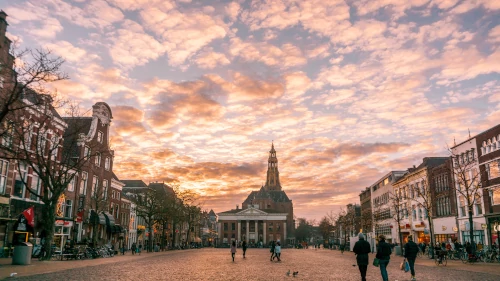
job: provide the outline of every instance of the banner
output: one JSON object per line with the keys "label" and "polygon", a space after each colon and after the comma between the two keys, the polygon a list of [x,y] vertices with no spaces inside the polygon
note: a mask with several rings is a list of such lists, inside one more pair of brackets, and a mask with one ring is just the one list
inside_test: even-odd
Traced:
{"label": "banner", "polygon": [[32,227],[34,227],[35,224],[34,219],[34,208],[33,206],[23,211],[22,213],[24,216],[27,222],[27,224],[31,226]]}

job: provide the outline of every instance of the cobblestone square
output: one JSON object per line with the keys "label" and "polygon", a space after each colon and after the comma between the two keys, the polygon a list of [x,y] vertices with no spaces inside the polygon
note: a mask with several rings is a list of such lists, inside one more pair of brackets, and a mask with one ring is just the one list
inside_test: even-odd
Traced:
{"label": "cobblestone square", "polygon": [[[145,253],[140,256],[118,257],[96,260],[72,261],[59,261],[35,263],[30,270],[23,273],[18,273],[16,280],[149,280],[303,280],[360,280],[359,272],[355,262],[354,253],[346,252],[342,255],[339,251],[307,249],[309,250],[284,249],[282,255],[282,262],[270,262],[269,257],[269,251],[265,249],[248,249],[247,258],[243,260],[241,248],[238,250],[234,264],[231,260],[229,249],[218,249],[207,248],[198,250],[173,251],[150,254]],[[474,280],[489,281],[500,280],[500,264],[485,264],[465,265],[458,261],[450,261],[446,267],[438,267],[430,260],[424,258],[416,261],[416,280],[439,280],[470,281]],[[410,280],[410,274],[398,269],[402,257],[392,256],[388,269],[390,280]],[[381,280],[379,268],[369,265],[367,280]],[[20,267],[6,265],[2,267],[3,278],[8,268],[13,272]],[[300,272],[296,278],[286,276],[287,270]],[[36,275],[43,268],[46,273]],[[67,268],[73,265],[78,268]],[[374,258],[372,254],[370,261]]]}

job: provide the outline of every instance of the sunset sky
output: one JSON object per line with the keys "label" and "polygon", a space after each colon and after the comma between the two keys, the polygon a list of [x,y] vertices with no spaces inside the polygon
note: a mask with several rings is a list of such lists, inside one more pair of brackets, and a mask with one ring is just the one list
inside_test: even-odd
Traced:
{"label": "sunset sky", "polygon": [[66,59],[65,70],[71,78],[55,85],[60,94],[78,102],[87,109],[100,100],[108,103],[113,110],[112,147],[116,152],[114,171],[120,179],[175,182],[182,187],[194,189],[203,195],[204,208],[219,212],[239,206],[250,192],[259,188],[265,180],[268,154],[273,139],[277,152],[282,187],[293,201],[295,216],[316,219],[344,204],[359,202],[359,192],[391,170],[402,170],[420,163],[425,156],[447,156],[446,146],[467,139],[469,133],[474,134],[500,123],[500,1],[492,0],[246,0],[236,1],[210,0],[0,0],[0,6],[8,15],[8,36],[17,42],[20,48],[47,48]]}

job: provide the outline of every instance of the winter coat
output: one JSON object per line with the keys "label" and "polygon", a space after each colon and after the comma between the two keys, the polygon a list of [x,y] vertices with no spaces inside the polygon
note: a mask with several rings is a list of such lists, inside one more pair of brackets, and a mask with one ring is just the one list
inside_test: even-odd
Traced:
{"label": "winter coat", "polygon": [[353,251],[356,255],[357,264],[360,265],[369,265],[369,258],[368,254],[371,252],[371,248],[369,243],[365,240],[364,239],[360,239],[360,240],[356,242],[354,246]]}
{"label": "winter coat", "polygon": [[404,249],[405,249],[405,253],[404,257],[407,258],[412,259],[416,259],[417,255],[419,250],[417,244],[412,241],[408,241],[405,246]]}
{"label": "winter coat", "polygon": [[244,250],[248,249],[247,248],[247,244],[245,240],[242,244],[243,251]]}
{"label": "winter coat", "polygon": [[376,258],[386,260],[390,260],[390,256],[392,252],[391,247],[388,243],[385,242],[385,240],[381,240],[378,245],[377,250]]}

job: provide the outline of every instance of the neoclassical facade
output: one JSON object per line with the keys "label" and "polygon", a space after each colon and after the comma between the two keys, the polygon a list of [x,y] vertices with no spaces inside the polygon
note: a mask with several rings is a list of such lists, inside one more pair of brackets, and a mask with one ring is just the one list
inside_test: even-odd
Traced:
{"label": "neoclassical facade", "polygon": [[257,191],[252,191],[242,204],[242,209],[238,208],[231,210],[219,213],[219,238],[222,243],[229,243],[234,240],[239,241],[245,240],[249,243],[256,243],[261,242],[265,244],[271,241],[287,241],[287,243],[294,243],[294,237],[293,203],[282,189],[279,177],[278,165],[278,161],[273,143],[269,154],[267,176],[266,183]]}

